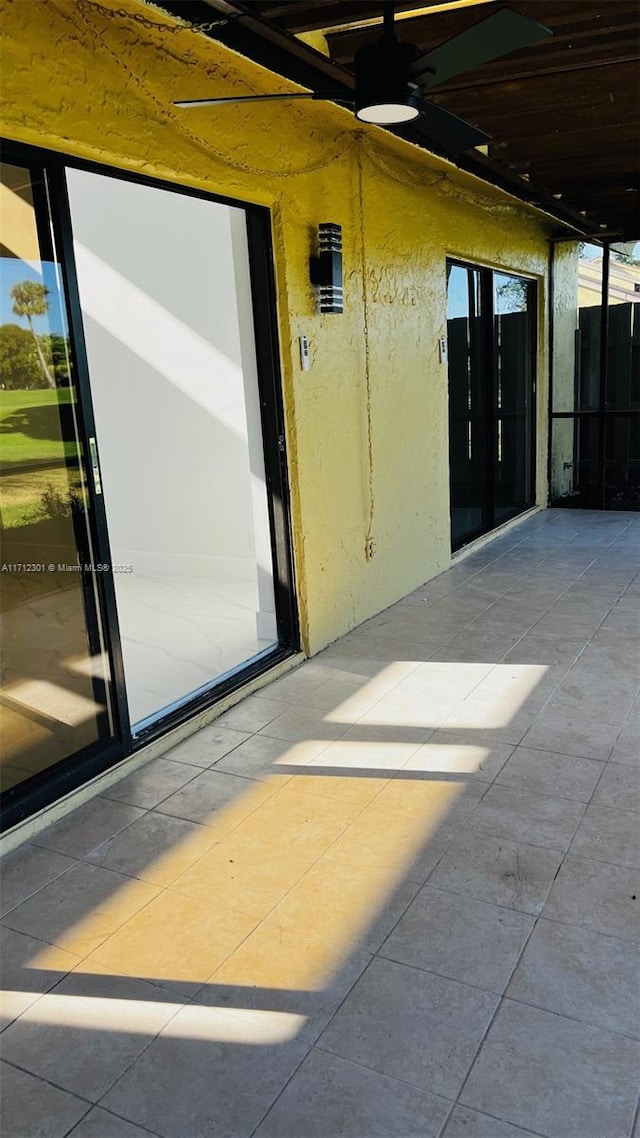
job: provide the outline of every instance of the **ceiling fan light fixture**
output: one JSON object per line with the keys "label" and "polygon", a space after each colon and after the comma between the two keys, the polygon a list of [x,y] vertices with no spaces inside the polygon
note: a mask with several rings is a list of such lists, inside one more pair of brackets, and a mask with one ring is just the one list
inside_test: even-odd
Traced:
{"label": "ceiling fan light fixture", "polygon": [[360,106],[356,110],[356,116],[359,120],[373,124],[386,125],[405,123],[413,120],[420,115],[419,101],[410,96],[405,101],[388,101],[372,103]]}

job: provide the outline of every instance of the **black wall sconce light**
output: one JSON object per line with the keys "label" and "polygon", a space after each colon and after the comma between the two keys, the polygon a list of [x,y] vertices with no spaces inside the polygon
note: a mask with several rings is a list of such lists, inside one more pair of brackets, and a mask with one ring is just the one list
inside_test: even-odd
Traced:
{"label": "black wall sconce light", "polygon": [[342,242],[342,230],[340,225],[332,223],[320,223],[318,227],[318,253],[310,257],[310,281],[317,291],[320,313],[343,313]]}

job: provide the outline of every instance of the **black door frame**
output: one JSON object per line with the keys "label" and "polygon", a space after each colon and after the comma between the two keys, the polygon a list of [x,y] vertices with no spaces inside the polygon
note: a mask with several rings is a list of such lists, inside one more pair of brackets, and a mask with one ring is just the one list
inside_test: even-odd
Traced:
{"label": "black door frame", "polygon": [[78,169],[242,209],[246,218],[253,317],[274,581],[278,644],[219,681],[214,680],[183,700],[134,737],[129,719],[114,582],[111,570],[94,574],[102,612],[102,632],[110,659],[114,737],[85,748],[3,794],[1,830],[8,829],[224,698],[299,650],[300,636],[294,568],[284,409],[281,378],[271,212],[269,208],[58,152],[5,139],[0,141],[4,161],[43,169],[49,189],[49,208],[63,279],[80,408],[78,425],[89,490],[89,523],[93,549],[101,564],[111,565],[110,550],[104,499],[90,482],[89,439],[96,437],[89,372],[75,262],[65,167]]}
{"label": "black door frame", "polygon": [[[533,507],[536,497],[537,398],[538,283],[536,278],[505,268],[498,268],[470,262],[454,257],[446,257],[446,267],[454,266],[480,274],[481,313],[478,326],[480,343],[473,344],[474,334],[473,325],[470,330],[472,367],[477,364],[481,370],[479,379],[483,386],[485,429],[485,477],[482,500],[483,523],[461,539],[451,543],[452,552],[456,552],[478,538],[500,527]],[[533,295],[529,311],[530,333],[531,404],[529,441],[530,447],[530,493],[528,501],[497,521],[495,517],[495,466],[497,447],[496,377],[498,352],[495,324],[494,297],[494,274],[510,276],[525,281],[531,286]],[[449,485],[452,485],[451,450]],[[469,276],[469,291],[473,287]]]}

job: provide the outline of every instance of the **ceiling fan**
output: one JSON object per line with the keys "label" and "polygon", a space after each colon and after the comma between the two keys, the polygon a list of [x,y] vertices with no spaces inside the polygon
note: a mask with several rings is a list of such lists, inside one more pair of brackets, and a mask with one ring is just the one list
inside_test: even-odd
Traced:
{"label": "ceiling fan", "polygon": [[509,9],[503,9],[483,20],[426,54],[422,54],[417,46],[398,41],[394,27],[394,2],[383,0],[383,33],[375,42],[359,49],[354,56],[355,89],[352,97],[328,90],[292,93],[178,100],[172,105],[183,108],[194,108],[235,103],[247,103],[260,101],[327,100],[353,106],[357,119],[382,126],[400,125],[415,120],[425,138],[448,153],[455,154],[488,143],[489,137],[466,121],[425,99],[424,92],[458,75],[533,44],[552,33],[550,29],[531,19]]}

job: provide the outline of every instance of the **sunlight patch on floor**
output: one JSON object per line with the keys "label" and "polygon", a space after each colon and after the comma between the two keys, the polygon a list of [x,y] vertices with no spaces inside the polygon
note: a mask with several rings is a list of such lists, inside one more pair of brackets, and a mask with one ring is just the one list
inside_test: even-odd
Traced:
{"label": "sunlight patch on floor", "polygon": [[[78,1029],[153,1036],[162,1026],[164,1036],[169,1037],[212,1042],[261,1045],[279,1044],[295,1038],[306,1018],[298,1014],[267,1010],[227,1007],[223,1009],[178,1003],[68,995],[44,994],[33,1006],[23,1013],[23,1021],[49,1027]],[[33,993],[7,991],[7,1007],[23,1006],[26,999],[33,999]],[[178,1021],[165,1023],[169,1018],[181,1011]]]}

